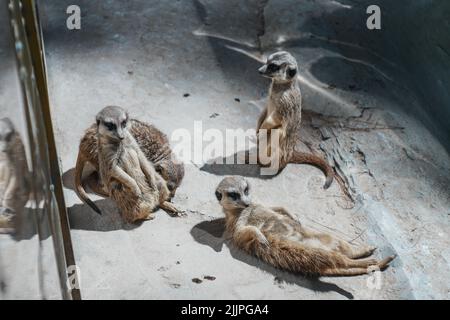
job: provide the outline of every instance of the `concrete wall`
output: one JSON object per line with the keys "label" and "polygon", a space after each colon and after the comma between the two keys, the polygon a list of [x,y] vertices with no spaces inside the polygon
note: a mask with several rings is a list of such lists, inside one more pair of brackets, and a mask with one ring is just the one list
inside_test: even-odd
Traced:
{"label": "concrete wall", "polygon": [[[398,1],[384,0],[373,1],[369,0],[358,1],[350,0],[341,0],[342,9],[332,11],[329,15],[322,16],[327,25],[334,25],[333,31],[338,40],[359,45],[368,49],[374,53],[374,62],[379,68],[388,69],[389,74],[394,76],[396,81],[404,82],[404,85],[414,92],[418,101],[418,106],[411,106],[410,112],[415,114],[440,141],[449,149],[450,145],[450,2],[439,0],[402,0]],[[365,9],[372,4],[378,5],[381,9],[381,23],[382,29],[370,31],[363,27],[368,16]],[[381,56],[385,63],[375,56]]]}

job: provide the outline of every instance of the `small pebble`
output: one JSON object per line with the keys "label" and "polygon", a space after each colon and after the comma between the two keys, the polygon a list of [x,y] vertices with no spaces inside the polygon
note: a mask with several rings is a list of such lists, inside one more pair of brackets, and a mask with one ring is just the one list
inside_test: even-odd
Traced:
{"label": "small pebble", "polygon": [[240,102],[240,99],[238,98],[233,99],[237,102]]}
{"label": "small pebble", "polygon": [[204,279],[208,280],[213,281],[217,278],[213,276],[204,276]]}
{"label": "small pebble", "polygon": [[185,97],[189,97],[191,95],[188,93],[186,93],[182,96]]}
{"label": "small pebble", "polygon": [[198,284],[202,283],[202,280],[198,278],[193,278],[192,281],[193,282]]}

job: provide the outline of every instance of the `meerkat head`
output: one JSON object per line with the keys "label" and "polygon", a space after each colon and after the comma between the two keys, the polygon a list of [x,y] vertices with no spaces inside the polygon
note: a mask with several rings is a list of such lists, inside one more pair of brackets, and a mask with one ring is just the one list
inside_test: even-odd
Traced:
{"label": "meerkat head", "polygon": [[8,151],[11,145],[15,131],[15,130],[14,126],[9,118],[2,118],[4,119],[0,119],[0,152],[4,152]]}
{"label": "meerkat head", "polygon": [[258,69],[259,73],[266,77],[272,78],[275,82],[289,82],[293,80],[297,74],[298,68],[296,60],[291,54],[285,51],[279,51],[269,56],[266,63],[262,67]]}
{"label": "meerkat head", "polygon": [[247,180],[241,177],[226,177],[221,181],[216,189],[215,194],[217,199],[224,209],[228,211],[229,210],[243,209],[247,207],[251,204],[251,200],[249,194],[250,189],[250,185]]}
{"label": "meerkat head", "polygon": [[114,106],[107,106],[98,113],[96,117],[97,129],[97,133],[101,136],[106,137],[113,140],[123,140],[128,129],[128,115],[126,111],[120,107]]}

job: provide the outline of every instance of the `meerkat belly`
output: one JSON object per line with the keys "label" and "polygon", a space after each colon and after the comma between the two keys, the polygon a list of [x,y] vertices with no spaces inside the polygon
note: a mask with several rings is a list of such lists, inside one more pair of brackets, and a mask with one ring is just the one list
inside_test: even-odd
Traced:
{"label": "meerkat belly", "polygon": [[301,232],[297,231],[299,230],[289,222],[284,224],[285,225],[287,230],[286,231],[284,234],[281,234],[281,237],[284,239],[296,242],[301,242],[303,243],[305,239]]}
{"label": "meerkat belly", "polygon": [[126,154],[121,160],[121,165],[123,169],[129,176],[135,180],[141,191],[143,195],[147,194],[148,192],[152,191],[149,186],[149,184],[145,175],[141,168],[138,156],[137,151],[131,148],[127,150]]}
{"label": "meerkat belly", "polygon": [[268,104],[265,111],[265,115],[263,119],[261,119],[261,121],[258,126],[258,129],[270,130],[275,128],[279,126],[281,122],[281,120],[277,111],[276,105],[272,99],[269,99]]}
{"label": "meerkat belly", "polygon": [[276,215],[271,215],[262,219],[261,219],[259,224],[254,225],[259,228],[263,234],[268,235],[282,239],[299,242],[303,241],[304,237],[297,229],[288,218],[283,217]]}

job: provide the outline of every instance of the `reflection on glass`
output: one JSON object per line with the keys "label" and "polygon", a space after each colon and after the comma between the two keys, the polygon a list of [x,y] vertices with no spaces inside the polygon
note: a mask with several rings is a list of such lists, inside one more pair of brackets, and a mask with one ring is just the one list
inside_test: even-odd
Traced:
{"label": "reflection on glass", "polygon": [[54,198],[52,181],[48,169],[48,157],[45,151],[47,147],[44,122],[40,113],[39,97],[33,67],[30,62],[26,38],[30,33],[25,33],[22,25],[26,19],[21,18],[23,7],[18,0],[0,2],[0,299],[54,299],[67,298],[63,277],[65,273],[64,252],[61,248],[61,233],[57,226],[59,220],[55,218],[57,205]]}

